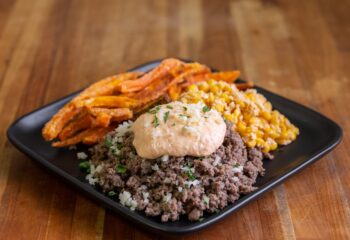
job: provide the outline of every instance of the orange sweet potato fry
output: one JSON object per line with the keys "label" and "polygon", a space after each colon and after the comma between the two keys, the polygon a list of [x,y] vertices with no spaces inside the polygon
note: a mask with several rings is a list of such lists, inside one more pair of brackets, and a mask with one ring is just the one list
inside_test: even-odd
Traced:
{"label": "orange sweet potato fry", "polygon": [[90,134],[92,134],[90,133],[96,129],[93,128],[89,128],[71,137],[61,141],[53,142],[52,145],[54,147],[64,147],[77,144],[81,142],[84,138]]}
{"label": "orange sweet potato fry", "polygon": [[131,107],[136,104],[136,100],[126,96],[122,96],[120,95],[118,96],[102,96],[94,97],[78,101],[74,104],[78,107],[80,107],[84,106],[89,108],[96,107],[120,108],[127,108]]}
{"label": "orange sweet potato fry", "polygon": [[170,58],[162,61],[159,65],[149,72],[139,78],[135,80],[131,80],[122,82],[119,86],[119,90],[123,93],[129,92],[133,92],[141,90],[153,82],[166,76],[170,74],[174,74],[181,69],[184,65],[185,64],[181,61],[176,59]]}
{"label": "orange sweet potato fry", "polygon": [[181,93],[181,89],[178,84],[175,84],[169,88],[168,92],[170,99],[174,101],[178,99]]}
{"label": "orange sweet potato fry", "polygon": [[45,140],[50,141],[57,137],[65,125],[82,111],[82,108],[76,108],[73,104],[69,103],[62,108],[52,117],[50,121],[46,123],[42,131],[42,134],[45,139]]}
{"label": "orange sweet potato fry", "polygon": [[74,97],[73,101],[77,101],[91,97],[105,96],[112,95],[116,90],[116,89],[120,83],[126,80],[131,80],[135,79],[144,73],[138,72],[127,72],[103,79],[95,83],[88,87],[75,98]]}
{"label": "orange sweet potato fry", "polygon": [[59,135],[59,139],[62,140],[69,138],[81,130],[89,128],[92,124],[93,123],[93,119],[89,114],[83,113],[85,114],[81,114],[81,116],[69,122],[62,130]]}
{"label": "orange sweet potato fry", "polygon": [[111,121],[121,121],[125,120],[130,119],[133,117],[133,112],[128,108],[117,108],[113,109],[107,108],[90,108],[88,111],[94,116],[98,117],[99,115],[104,114],[111,116]]}
{"label": "orange sweet potato fry", "polygon": [[237,89],[241,90],[245,90],[249,88],[252,88],[254,85],[254,83],[250,81],[243,83],[235,83],[235,85],[237,88]]}
{"label": "orange sweet potato fry", "polygon": [[93,125],[95,127],[103,127],[105,128],[109,126],[112,118],[113,117],[109,115],[106,113],[98,113]]}
{"label": "orange sweet potato fry", "polygon": [[113,129],[117,126],[112,124],[112,125],[106,128],[98,128],[93,131],[92,131],[83,138],[82,141],[83,144],[90,145],[94,144],[98,142],[109,132],[113,130]]}
{"label": "orange sweet potato fry", "polygon": [[240,71],[221,71],[223,72],[219,72],[209,73],[205,78],[212,79],[219,81],[226,81],[224,82],[232,83],[236,81],[240,74]]}

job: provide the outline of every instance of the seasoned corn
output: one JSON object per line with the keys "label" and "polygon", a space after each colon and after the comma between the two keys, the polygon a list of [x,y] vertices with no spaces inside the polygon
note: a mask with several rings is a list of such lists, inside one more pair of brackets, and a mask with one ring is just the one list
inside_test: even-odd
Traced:
{"label": "seasoned corn", "polygon": [[216,81],[211,79],[205,82],[199,82],[188,87],[187,91],[181,95],[180,100],[187,103],[196,103],[201,101],[222,114],[225,119],[234,123],[234,128],[242,137],[246,145],[251,148],[255,147],[259,148],[264,152],[274,151],[279,145],[285,145],[295,140],[300,130],[295,126],[283,115],[276,110],[272,110],[272,104],[267,101],[265,97],[253,89],[242,91],[238,90],[235,85],[220,81]]}

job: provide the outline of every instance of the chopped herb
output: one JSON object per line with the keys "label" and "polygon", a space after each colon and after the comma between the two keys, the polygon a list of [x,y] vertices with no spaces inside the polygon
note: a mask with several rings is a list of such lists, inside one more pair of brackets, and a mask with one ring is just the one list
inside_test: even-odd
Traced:
{"label": "chopped herb", "polygon": [[195,180],[196,178],[194,174],[191,169],[186,172],[188,177],[191,181]]}
{"label": "chopped herb", "polygon": [[179,114],[180,117],[183,117],[190,118],[190,116],[183,114]]}
{"label": "chopped herb", "polygon": [[113,146],[112,141],[108,138],[106,138],[105,141],[105,145],[109,148],[111,148]]}
{"label": "chopped herb", "polygon": [[240,167],[240,164],[237,163],[232,167],[236,168]]}
{"label": "chopped herb", "polygon": [[112,148],[111,149],[112,154],[116,156],[117,154],[116,149]]}
{"label": "chopped herb", "polygon": [[160,108],[160,106],[158,106],[148,111],[148,113],[153,114],[155,114],[159,112]]}
{"label": "chopped herb", "polygon": [[117,194],[113,191],[109,191],[108,194],[109,197],[112,197],[116,195]]}
{"label": "chopped herb", "polygon": [[167,105],[166,108],[171,109],[173,109],[173,107],[169,105]]}
{"label": "chopped herb", "polygon": [[119,151],[123,146],[122,143],[117,143],[116,146]]}
{"label": "chopped herb", "polygon": [[192,162],[188,162],[187,165],[190,169],[193,165],[193,163]]}
{"label": "chopped herb", "polygon": [[204,113],[210,111],[211,110],[206,104],[202,109],[202,110]]}
{"label": "chopped herb", "polygon": [[187,107],[185,106],[183,106],[184,111],[187,111]]}
{"label": "chopped herb", "polygon": [[203,202],[207,205],[209,205],[209,198],[206,196],[203,197]]}
{"label": "chopped herb", "polygon": [[158,127],[159,125],[159,120],[157,116],[158,115],[155,115],[153,120],[152,123],[154,127]]}
{"label": "chopped herb", "polygon": [[203,221],[205,218],[202,217],[198,219],[199,222]]}
{"label": "chopped herb", "polygon": [[83,161],[85,162],[82,162],[79,164],[79,168],[84,171],[89,172],[90,170],[90,162],[88,161]]}
{"label": "chopped herb", "polygon": [[164,119],[164,123],[166,123],[167,119],[168,120],[170,112],[168,111],[164,114],[163,121]]}
{"label": "chopped herb", "polygon": [[119,173],[125,173],[127,169],[125,165],[119,164],[118,164],[116,168],[116,172]]}
{"label": "chopped herb", "polygon": [[174,123],[170,126],[175,126],[177,124]]}

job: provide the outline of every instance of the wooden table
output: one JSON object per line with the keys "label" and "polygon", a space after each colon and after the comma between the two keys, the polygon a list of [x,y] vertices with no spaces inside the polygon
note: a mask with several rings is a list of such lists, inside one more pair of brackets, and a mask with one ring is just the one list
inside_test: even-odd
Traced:
{"label": "wooden table", "polygon": [[310,167],[219,223],[200,232],[184,236],[179,239],[350,239],[350,121],[350,1],[311,0],[305,1],[270,0],[254,1],[221,1],[199,0],[164,1],[108,0],[101,1],[37,0],[1,0],[0,5],[0,170],[0,239],[162,239],[138,228],[112,212],[105,210],[35,164],[9,144],[5,134],[7,127],[17,117],[102,78],[154,59],[173,56],[193,59],[220,69],[240,69],[244,78],[252,80],[264,87],[319,111],[339,123],[344,129],[344,141],[332,152]]}

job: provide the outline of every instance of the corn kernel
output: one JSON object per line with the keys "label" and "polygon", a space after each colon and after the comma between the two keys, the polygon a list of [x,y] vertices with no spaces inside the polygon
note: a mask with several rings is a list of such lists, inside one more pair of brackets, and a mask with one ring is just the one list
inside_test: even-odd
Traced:
{"label": "corn kernel", "polygon": [[246,143],[249,148],[254,148],[256,146],[256,142],[254,140],[250,140],[252,141],[249,141]]}
{"label": "corn kernel", "polygon": [[197,85],[193,85],[195,84],[191,85],[188,87],[188,90],[193,92],[198,91],[198,89]]}
{"label": "corn kernel", "polygon": [[234,118],[234,116],[233,115],[229,113],[225,113],[224,116],[226,120],[233,122]]}
{"label": "corn kernel", "polygon": [[219,90],[218,86],[214,85],[213,85],[211,86],[210,86],[209,90],[211,90],[209,91],[213,93],[216,94],[220,91]]}

